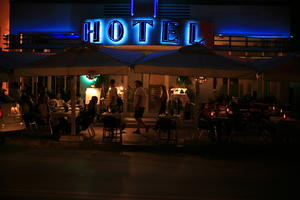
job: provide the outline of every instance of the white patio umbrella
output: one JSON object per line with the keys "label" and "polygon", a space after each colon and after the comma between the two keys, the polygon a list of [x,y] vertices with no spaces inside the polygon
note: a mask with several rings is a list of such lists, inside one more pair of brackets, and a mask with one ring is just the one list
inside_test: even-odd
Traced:
{"label": "white patio umbrella", "polygon": [[253,66],[259,73],[263,74],[263,80],[280,81],[300,82],[300,55],[299,53],[297,54],[293,54],[286,56],[278,57],[270,59],[264,60],[260,60],[253,62]]}
{"label": "white patio umbrella", "polygon": [[103,47],[91,46],[83,46],[79,47],[74,47],[70,49],[65,51],[28,64],[17,68],[14,71],[16,75],[28,76],[47,75],[51,75],[55,76],[62,75],[81,75],[88,74],[92,75],[97,74],[109,74],[124,75],[128,73],[128,69],[132,62],[137,59],[143,56],[142,53],[113,49]]}
{"label": "white patio umbrella", "polygon": [[24,52],[26,53],[20,52],[0,52],[0,79],[3,80],[7,80],[9,79],[9,75],[12,74],[13,69],[15,68],[34,61],[47,57],[47,55],[43,55],[34,53]]}
{"label": "white patio umbrella", "polygon": [[162,74],[166,75],[195,76],[214,77],[247,78],[255,78],[255,69],[248,67],[246,62],[234,57],[227,55],[218,53],[213,50],[204,47],[200,45],[191,45],[175,50],[166,51],[155,53],[150,54],[142,59],[137,61],[134,66],[134,71],[138,73]]}
{"label": "white patio umbrella", "polygon": [[129,67],[135,60],[141,58],[144,54],[142,53],[113,49],[102,47],[88,45],[88,46],[73,47],[65,51],[28,64],[17,68],[14,71],[16,75],[27,76],[46,76],[50,75],[55,76],[60,75],[73,76],[71,94],[71,109],[72,115],[71,122],[71,134],[75,135],[76,130],[75,125],[75,104],[76,82],[76,77],[74,76],[81,75],[112,74],[117,75],[124,75],[128,73]]}

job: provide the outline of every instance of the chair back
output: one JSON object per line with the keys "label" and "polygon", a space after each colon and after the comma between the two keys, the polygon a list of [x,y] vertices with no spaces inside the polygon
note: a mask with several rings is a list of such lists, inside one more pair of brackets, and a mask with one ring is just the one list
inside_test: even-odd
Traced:
{"label": "chair back", "polygon": [[117,128],[119,125],[119,120],[112,116],[105,116],[104,118],[103,116],[103,120],[102,118],[104,128]]}

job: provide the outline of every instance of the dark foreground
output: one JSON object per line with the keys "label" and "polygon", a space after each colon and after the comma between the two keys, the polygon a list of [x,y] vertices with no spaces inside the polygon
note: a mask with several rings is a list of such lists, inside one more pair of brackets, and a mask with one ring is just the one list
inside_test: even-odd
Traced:
{"label": "dark foreground", "polygon": [[119,200],[133,199],[140,200],[145,199],[149,200],[166,199],[183,200],[200,199],[207,200],[228,199],[232,200],[237,199],[297,199],[299,185],[297,176],[299,169],[298,157],[290,156],[263,155],[245,156],[241,153],[234,157],[208,155],[210,153],[194,155],[183,153],[170,153],[127,151],[71,150],[59,150],[27,148],[12,148],[4,146],[0,148],[0,200],[25,200],[67,200],[71,199],[88,200],[92,199]]}

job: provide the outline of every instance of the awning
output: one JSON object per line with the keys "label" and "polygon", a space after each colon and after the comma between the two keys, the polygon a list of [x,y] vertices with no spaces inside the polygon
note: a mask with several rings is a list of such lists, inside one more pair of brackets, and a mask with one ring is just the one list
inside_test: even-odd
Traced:
{"label": "awning", "polygon": [[0,76],[1,80],[6,80],[8,79],[8,75],[12,72],[14,68],[19,67],[25,64],[41,59],[47,57],[47,55],[43,55],[34,53],[24,52],[0,52]]}
{"label": "awning", "polygon": [[15,69],[15,74],[18,75],[28,76],[47,75],[80,75],[89,74],[93,75],[98,74],[114,74],[123,75],[128,73],[128,69],[132,62],[140,58],[144,55],[143,53],[133,52],[102,47],[92,46],[83,46],[71,48],[64,52],[59,53],[31,63]]}
{"label": "awning", "polygon": [[134,71],[138,73],[162,74],[167,75],[194,76],[217,77],[247,78],[254,78],[256,73],[254,69],[248,66],[247,62],[235,57],[219,53],[212,50],[199,45],[190,45],[182,48],[178,50],[172,50],[149,54],[142,59],[137,62],[134,66]]}
{"label": "awning", "polygon": [[271,59],[254,61],[253,66],[258,72],[263,74],[264,81],[265,80],[278,81],[282,81],[299,82],[300,80],[300,54],[291,54],[291,55],[273,58]]}

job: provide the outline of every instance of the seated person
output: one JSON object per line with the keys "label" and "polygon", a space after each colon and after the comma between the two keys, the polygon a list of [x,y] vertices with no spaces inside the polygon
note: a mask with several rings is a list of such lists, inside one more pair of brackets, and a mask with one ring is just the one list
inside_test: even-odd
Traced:
{"label": "seated person", "polygon": [[21,107],[23,115],[23,118],[27,127],[29,126],[29,123],[34,122],[35,122],[37,117],[36,114],[35,106],[32,99],[31,100],[30,94],[29,96],[26,92],[23,92],[22,96],[21,94]]}
{"label": "seated person", "polygon": [[[85,103],[81,97],[81,96],[82,95],[78,94],[76,96],[76,103],[75,101],[76,105],[80,107],[80,109],[84,109],[85,107]],[[70,99],[67,103],[67,104],[71,105],[71,101]]]}
{"label": "seated person", "polygon": [[210,111],[211,111],[209,107],[209,104],[205,103],[201,105],[203,106],[202,107],[198,118],[198,128],[201,129],[210,129],[210,123],[209,125],[210,117]]}
{"label": "seated person", "polygon": [[61,93],[57,93],[56,96],[56,98],[54,100],[56,104],[55,103],[55,107],[63,107],[65,105],[65,101],[62,99],[61,98]]}
{"label": "seated person", "polygon": [[76,119],[76,124],[77,126],[76,131],[77,129],[77,134],[79,134],[81,130],[86,130],[93,121],[97,114],[97,107],[98,98],[95,96],[93,96],[88,105],[86,110],[81,113],[80,114]]}
{"label": "seated person", "polygon": [[47,124],[47,122],[49,118],[49,112],[48,101],[48,97],[44,94],[46,93],[41,93],[39,97],[38,96],[38,101],[36,106],[37,112],[37,117],[39,118],[39,122],[42,124]]}

